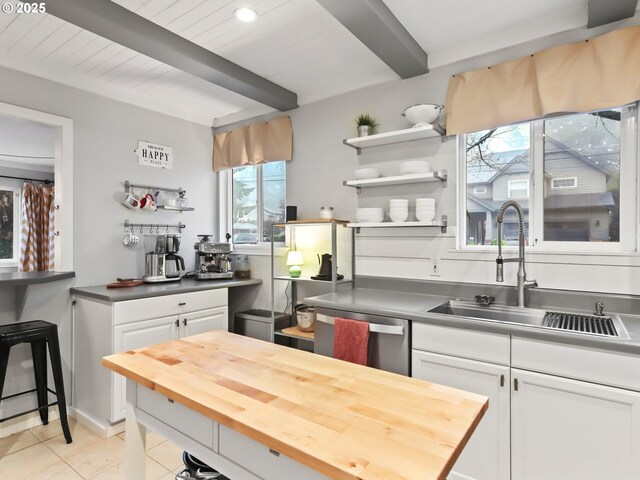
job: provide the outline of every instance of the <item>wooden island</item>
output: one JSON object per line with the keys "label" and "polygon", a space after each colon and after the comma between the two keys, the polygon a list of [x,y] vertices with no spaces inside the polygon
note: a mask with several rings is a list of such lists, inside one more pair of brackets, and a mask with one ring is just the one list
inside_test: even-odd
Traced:
{"label": "wooden island", "polygon": [[221,331],[213,331],[103,358],[103,365],[127,378],[127,410],[125,471],[127,480],[144,478],[144,449],[145,427],[157,431],[233,480],[286,479],[410,480],[445,479],[489,405],[486,397]]}

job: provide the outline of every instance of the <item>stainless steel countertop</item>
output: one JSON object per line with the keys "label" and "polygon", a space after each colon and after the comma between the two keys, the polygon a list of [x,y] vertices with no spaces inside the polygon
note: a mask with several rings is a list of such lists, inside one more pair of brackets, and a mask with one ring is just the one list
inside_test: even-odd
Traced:
{"label": "stainless steel countertop", "polygon": [[184,278],[179,281],[171,282],[145,284],[136,287],[120,288],[108,288],[104,285],[85,287],[71,288],[71,294],[78,296],[92,298],[108,302],[114,302],[132,300],[167,295],[210,290],[214,289],[238,287],[261,284],[262,280],[258,279],[238,280],[233,279],[229,280],[204,280],[186,279]]}
{"label": "stainless steel countertop", "polygon": [[[631,338],[626,339],[597,336],[495,321],[473,319],[429,312],[429,310],[453,298],[441,295],[434,295],[365,288],[355,288],[348,290],[306,298],[304,302],[317,306],[341,311],[362,313],[407,319],[412,321],[464,329],[498,333],[568,344],[610,350],[620,352],[640,354],[640,316],[617,312],[623,322]],[[576,309],[576,313],[591,313]],[[563,306],[562,311],[572,311]]]}

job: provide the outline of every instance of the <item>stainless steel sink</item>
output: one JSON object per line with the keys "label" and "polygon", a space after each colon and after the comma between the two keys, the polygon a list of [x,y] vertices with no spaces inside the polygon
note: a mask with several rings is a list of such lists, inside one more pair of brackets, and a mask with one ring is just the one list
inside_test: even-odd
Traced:
{"label": "stainless steel sink", "polygon": [[495,304],[483,306],[470,302],[452,300],[433,308],[428,312],[486,321],[519,324],[534,327],[561,330],[578,334],[614,337],[628,339],[629,336],[625,327],[618,315],[613,314],[604,316],[586,315],[582,313],[550,311],[528,308],[504,306]]}

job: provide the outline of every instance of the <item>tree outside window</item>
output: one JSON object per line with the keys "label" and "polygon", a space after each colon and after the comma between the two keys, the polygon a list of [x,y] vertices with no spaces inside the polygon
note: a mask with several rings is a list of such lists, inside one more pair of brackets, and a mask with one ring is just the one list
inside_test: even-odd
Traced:
{"label": "tree outside window", "polygon": [[[285,222],[286,185],[285,161],[268,163],[263,165],[242,167],[233,169],[232,176],[232,238],[234,244],[255,244],[272,241],[272,224]],[[284,230],[275,230],[275,242],[284,242]]]}

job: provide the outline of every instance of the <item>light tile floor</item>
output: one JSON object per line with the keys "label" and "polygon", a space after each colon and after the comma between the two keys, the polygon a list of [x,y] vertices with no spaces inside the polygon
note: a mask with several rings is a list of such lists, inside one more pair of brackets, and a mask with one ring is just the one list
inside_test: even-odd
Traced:
{"label": "light tile floor", "polygon": [[[124,433],[107,439],[102,439],[80,424],[69,418],[71,432],[73,439],[72,444],[66,444],[58,419],[45,426],[40,426],[0,439],[0,479],[25,480],[123,480]],[[155,433],[147,432],[146,480],[174,480],[176,474],[182,467],[182,450]]]}

